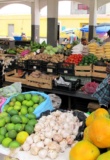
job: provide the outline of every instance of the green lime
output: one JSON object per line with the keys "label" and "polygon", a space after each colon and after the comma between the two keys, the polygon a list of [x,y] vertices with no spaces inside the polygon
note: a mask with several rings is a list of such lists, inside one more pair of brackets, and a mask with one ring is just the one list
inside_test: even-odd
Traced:
{"label": "green lime", "polygon": [[34,125],[38,122],[37,121],[36,119],[32,119],[30,120],[29,120],[28,124],[34,126],[36,126]]}
{"label": "green lime", "polygon": [[34,127],[31,125],[27,124],[25,127],[25,131],[29,134],[32,134],[34,131]]}
{"label": "green lime", "polygon": [[0,118],[0,127],[4,127],[5,125],[5,118]]}
{"label": "green lime", "polygon": [[0,145],[5,137],[3,136],[5,135],[0,135]]}
{"label": "green lime", "polygon": [[34,104],[33,107],[35,109],[40,105],[38,104]]}
{"label": "green lime", "polygon": [[9,107],[9,106],[10,105],[6,104],[3,109],[4,112],[6,112]]}
{"label": "green lime", "polygon": [[34,103],[32,100],[29,100],[26,104],[26,106],[31,107],[35,104]]}
{"label": "green lime", "polygon": [[9,115],[7,114],[9,113],[4,112],[0,113],[0,118],[5,118],[5,117]]}
{"label": "green lime", "polygon": [[29,107],[28,109],[28,113],[33,113],[35,109],[33,107]]}
{"label": "green lime", "polygon": [[22,105],[21,108],[22,110],[22,108],[26,108],[27,110],[27,106],[26,105]]}
{"label": "green lime", "polygon": [[40,99],[39,103],[42,103],[44,101],[46,101],[44,100],[46,99],[41,96],[39,96],[39,101]]}
{"label": "green lime", "polygon": [[18,113],[18,111],[14,109],[13,108],[10,112],[9,110],[9,113],[11,116],[19,114]]}
{"label": "green lime", "polygon": [[1,127],[0,130],[0,135],[5,135],[7,131],[6,127]]}
{"label": "green lime", "polygon": [[10,116],[6,116],[8,117],[5,117],[5,122],[8,123],[12,120],[11,119]]}
{"label": "green lime", "polygon": [[32,94],[28,93],[24,95],[25,99],[29,101],[30,99],[31,101],[31,95]]}
{"label": "green lime", "polygon": [[2,144],[4,147],[9,147],[9,145],[12,141],[12,139],[7,137],[8,138],[3,139]]}
{"label": "green lime", "polygon": [[22,108],[21,107],[20,105],[15,105],[13,109],[18,111]]}
{"label": "green lime", "polygon": [[16,124],[14,129],[18,132],[23,131],[24,127],[23,124]]}
{"label": "green lime", "polygon": [[17,101],[22,102],[24,99],[24,95],[22,94],[20,94],[16,96]]}
{"label": "green lime", "polygon": [[27,113],[27,108],[21,108],[20,114],[21,113],[22,115],[26,115]]}
{"label": "green lime", "polygon": [[16,102],[9,102],[9,106],[13,107],[15,103]]}
{"label": "green lime", "polygon": [[13,123],[9,123],[6,125],[6,129],[9,131],[14,129],[15,125]]}
{"label": "green lime", "polygon": [[8,137],[8,131],[5,135],[5,137]]}
{"label": "green lime", "polygon": [[28,100],[24,100],[22,103],[22,105],[26,105],[27,101]]}
{"label": "green lime", "polygon": [[24,115],[20,115],[20,116],[22,120],[23,125],[24,124],[28,123],[29,119]]}
{"label": "green lime", "polygon": [[27,118],[30,119],[36,119],[36,117],[34,113],[29,113],[28,115],[27,113]]}
{"label": "green lime", "polygon": [[15,105],[20,106],[21,106],[21,102],[17,101],[16,100]]}
{"label": "green lime", "polygon": [[10,113],[8,112],[14,108],[10,106],[9,108],[8,106],[7,112]]}
{"label": "green lime", "polygon": [[11,122],[15,124],[19,123],[23,122],[22,121],[19,115],[13,115],[11,118]]}
{"label": "green lime", "polygon": [[38,95],[33,95],[31,99],[34,103],[39,103],[40,100]]}
{"label": "green lime", "polygon": [[16,102],[16,98],[14,96],[12,99],[11,97],[11,102]]}
{"label": "green lime", "polygon": [[20,147],[20,143],[15,140],[16,141],[12,141],[9,145],[9,148],[16,148]]}
{"label": "green lime", "polygon": [[15,139],[17,134],[18,133],[14,130],[12,130],[8,132],[8,137],[12,139]]}

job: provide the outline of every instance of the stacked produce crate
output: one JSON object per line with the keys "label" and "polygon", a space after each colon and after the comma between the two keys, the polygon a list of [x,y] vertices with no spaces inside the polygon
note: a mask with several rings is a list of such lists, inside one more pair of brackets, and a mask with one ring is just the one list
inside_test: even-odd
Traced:
{"label": "stacked produce crate", "polygon": [[104,44],[104,51],[106,59],[110,59],[110,42],[108,42]]}

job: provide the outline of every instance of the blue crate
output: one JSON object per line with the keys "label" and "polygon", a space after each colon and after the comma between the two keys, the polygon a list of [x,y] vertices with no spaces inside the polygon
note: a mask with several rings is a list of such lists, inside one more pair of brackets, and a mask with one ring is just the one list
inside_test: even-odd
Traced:
{"label": "blue crate", "polygon": [[14,39],[17,41],[21,41],[22,39],[22,37],[20,36],[14,36]]}

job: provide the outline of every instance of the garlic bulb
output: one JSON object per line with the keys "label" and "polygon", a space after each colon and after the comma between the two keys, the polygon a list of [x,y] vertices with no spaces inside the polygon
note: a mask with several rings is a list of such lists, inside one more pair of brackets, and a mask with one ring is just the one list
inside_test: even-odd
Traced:
{"label": "garlic bulb", "polygon": [[32,143],[31,146],[31,147],[35,147],[36,145],[36,143]]}
{"label": "garlic bulb", "polygon": [[45,132],[45,137],[47,138],[51,138],[49,139],[53,138],[53,135],[51,131],[47,132]]}
{"label": "garlic bulb", "polygon": [[30,153],[33,155],[38,155],[38,153],[40,149],[41,148],[39,148],[36,146],[32,147],[31,148]]}
{"label": "garlic bulb", "polygon": [[60,145],[57,143],[53,141],[54,142],[52,142],[48,144],[48,148],[51,150],[54,150],[58,152],[60,151]]}
{"label": "garlic bulb", "polygon": [[22,149],[25,151],[29,151],[30,149],[30,145],[28,143],[24,143],[22,146]]}
{"label": "garlic bulb", "polygon": [[45,142],[41,141],[37,143],[36,142],[36,146],[39,148],[44,148],[44,143]]}
{"label": "garlic bulb", "polygon": [[52,142],[52,140],[48,138],[45,138],[44,142],[45,143],[43,144],[48,146],[48,144]]}
{"label": "garlic bulb", "polygon": [[58,142],[58,143],[62,141],[63,138],[62,135],[58,134],[55,134],[53,138],[54,141]]}
{"label": "garlic bulb", "polygon": [[39,132],[40,131],[42,127],[38,124],[36,124],[34,130],[35,132]]}
{"label": "garlic bulb", "polygon": [[42,157],[42,159],[46,158],[46,157],[48,153],[46,149],[41,149],[38,154],[41,159]]}
{"label": "garlic bulb", "polygon": [[36,143],[40,141],[40,137],[39,136],[35,134],[33,137],[33,142]]}
{"label": "garlic bulb", "polygon": [[67,131],[63,130],[62,130],[61,134],[63,138],[65,138],[69,136],[69,133]]}
{"label": "garlic bulb", "polygon": [[72,145],[74,141],[74,136],[68,136],[66,139],[68,145]]}
{"label": "garlic bulb", "polygon": [[31,145],[33,142],[33,140],[31,136],[29,136],[28,138],[27,136],[26,142]]}
{"label": "garlic bulb", "polygon": [[51,159],[56,159],[58,155],[58,153],[54,150],[49,150],[48,153],[48,157]]}
{"label": "garlic bulb", "polygon": [[64,138],[59,144],[60,144],[61,152],[64,152],[67,147],[68,147],[67,142]]}

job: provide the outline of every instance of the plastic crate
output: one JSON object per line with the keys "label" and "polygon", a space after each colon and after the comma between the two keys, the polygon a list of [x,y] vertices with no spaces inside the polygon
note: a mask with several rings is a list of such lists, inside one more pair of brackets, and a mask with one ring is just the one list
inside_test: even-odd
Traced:
{"label": "plastic crate", "polygon": [[16,69],[22,69],[27,70],[28,68],[28,60],[17,60],[16,63]]}
{"label": "plastic crate", "polygon": [[43,62],[42,60],[41,67],[41,71],[46,73],[55,74],[55,75],[58,74],[58,64],[57,63],[47,62]]}
{"label": "plastic crate", "polygon": [[74,65],[70,63],[62,62],[64,63],[59,63],[58,66],[58,74],[67,75],[74,75]]}
{"label": "plastic crate", "polygon": [[14,36],[15,41],[21,41],[22,39],[22,37],[20,36]]}
{"label": "plastic crate", "polygon": [[[78,79],[74,81],[65,79],[66,78],[62,77],[64,80],[65,81],[71,83],[67,86],[64,84],[60,84],[55,82],[57,81],[53,80],[53,88],[56,89],[63,91],[75,91],[80,88],[81,84],[81,80],[79,79]],[[58,78],[57,77],[57,79],[58,79]]]}
{"label": "plastic crate", "polygon": [[39,71],[41,68],[41,62],[43,61],[37,60],[28,60],[28,70],[30,70],[30,71],[38,69]]}

